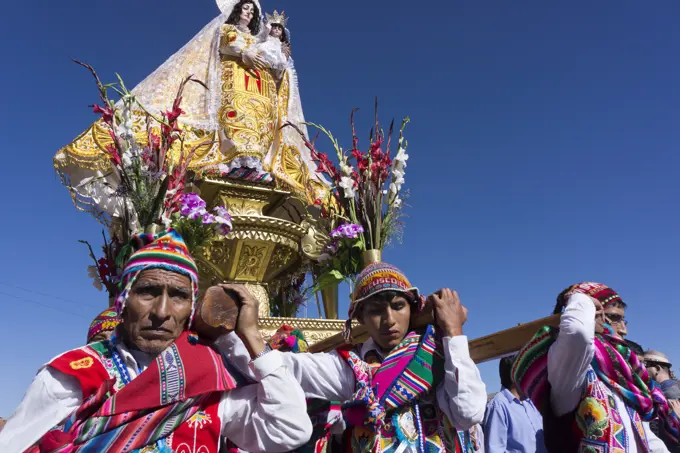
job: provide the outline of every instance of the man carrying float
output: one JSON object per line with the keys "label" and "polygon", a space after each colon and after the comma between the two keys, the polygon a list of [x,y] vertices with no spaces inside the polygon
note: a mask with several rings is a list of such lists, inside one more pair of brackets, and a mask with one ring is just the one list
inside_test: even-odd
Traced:
{"label": "man carrying float", "polygon": [[[228,373],[219,354],[210,348],[216,330],[205,327],[205,339],[189,331],[194,320],[198,290],[198,270],[181,237],[173,229],[156,235],[139,235],[133,240],[135,249],[124,268],[121,293],[115,304],[122,321],[112,338],[64,353],[47,363],[38,373],[21,403],[0,434],[0,449],[3,453],[94,452],[163,452],[196,451],[218,453],[220,435],[249,452],[278,452],[292,450],[309,440],[312,427],[307,416],[303,391],[284,366],[281,353],[266,348],[257,328],[258,303],[252,298],[243,298],[235,331],[247,349],[247,366],[256,384],[243,386],[243,379]],[[227,358],[232,352],[218,338],[214,346]]]}
{"label": "man carrying float", "polygon": [[[302,386],[307,398],[341,402],[344,419],[349,423],[344,438],[344,447],[349,451],[415,452],[420,451],[451,452],[468,451],[469,439],[464,432],[482,421],[486,403],[486,388],[469,353],[467,337],[463,335],[463,326],[467,318],[467,309],[461,305],[457,292],[444,288],[427,299],[433,310],[437,326],[428,326],[424,331],[411,330],[412,317],[423,309],[425,299],[400,270],[386,263],[375,263],[364,269],[358,277],[349,312],[348,329],[353,318],[364,325],[371,338],[364,344],[343,346],[330,353],[283,353],[284,362]],[[241,346],[241,351],[231,356],[234,362],[243,369],[248,360],[246,349]],[[231,335],[223,340],[236,352],[241,343],[237,336]],[[327,437],[317,444],[318,449],[325,447]],[[238,295],[245,300],[253,300],[244,292]]]}

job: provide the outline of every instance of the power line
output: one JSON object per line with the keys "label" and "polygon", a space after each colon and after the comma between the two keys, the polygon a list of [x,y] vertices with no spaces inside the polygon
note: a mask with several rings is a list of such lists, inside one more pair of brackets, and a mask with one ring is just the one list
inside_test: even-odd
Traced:
{"label": "power line", "polygon": [[8,286],[9,287],[30,293],[58,300],[82,307],[84,305],[90,305],[83,302],[80,302],[54,295],[48,294],[34,290],[29,289],[21,287],[16,285],[6,283],[0,281],[0,285]]}
{"label": "power line", "polygon": [[0,295],[8,296],[22,301],[31,303],[47,308],[57,311],[63,314],[70,314],[70,315],[85,319],[90,319],[80,314],[79,314],[58,308],[36,301],[28,299],[11,294],[0,291]]}

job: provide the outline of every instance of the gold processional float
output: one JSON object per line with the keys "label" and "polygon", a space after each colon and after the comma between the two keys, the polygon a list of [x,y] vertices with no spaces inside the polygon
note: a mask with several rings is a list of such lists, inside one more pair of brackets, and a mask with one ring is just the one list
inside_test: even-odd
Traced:
{"label": "gold processional float", "polygon": [[[266,338],[284,324],[303,332],[313,351],[328,350],[341,345],[344,321],[338,318],[338,284],[351,281],[366,263],[380,259],[382,248],[400,232],[407,143],[403,134],[407,117],[399,130],[395,153],[392,126],[384,133],[376,114],[367,150],[360,150],[352,116],[352,147],[345,153],[333,135],[322,127],[305,122],[296,72],[288,53],[287,17],[275,11],[262,24],[257,16],[248,23],[239,13],[243,0],[217,0],[221,14],[130,92],[121,81],[103,85],[93,68],[77,61],[94,75],[102,102],[93,109],[102,117],[56,154],[53,163],[77,208],[90,213],[107,228],[100,258],[90,246],[94,264],[89,270],[96,286],[107,289],[111,303],[115,296],[129,238],[136,233],[154,233],[170,226],[180,231],[198,264],[202,291],[217,283],[243,283],[260,302],[260,328]],[[523,345],[540,325],[555,324],[556,317],[531,323],[470,342],[473,357],[479,362],[513,352]],[[330,137],[339,165],[335,165],[308,140],[308,124]],[[323,304],[323,317],[318,319],[296,318],[301,302],[315,298]],[[275,40],[267,32],[278,27],[286,31]],[[360,327],[354,330],[354,341],[361,341],[366,334]],[[425,315],[415,323],[432,322],[431,315]]]}

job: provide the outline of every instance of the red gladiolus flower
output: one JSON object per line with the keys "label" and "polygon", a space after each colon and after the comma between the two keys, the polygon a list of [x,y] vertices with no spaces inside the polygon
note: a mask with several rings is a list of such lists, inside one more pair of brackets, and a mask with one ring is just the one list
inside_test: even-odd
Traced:
{"label": "red gladiolus flower", "polygon": [[103,282],[107,282],[108,278],[111,274],[111,272],[109,264],[106,258],[100,258],[97,262],[97,267],[100,279]]}
{"label": "red gladiolus flower", "polygon": [[159,136],[155,134],[150,134],[150,145],[152,149],[156,149],[160,148],[160,145],[161,141]]}
{"label": "red gladiolus flower", "polygon": [[356,166],[359,172],[363,173],[368,167],[368,157],[366,153],[362,153],[359,149],[354,149],[350,152],[355,159],[357,164]]}
{"label": "red gladiolus flower", "polygon": [[93,113],[102,115],[102,119],[106,124],[113,125],[113,117],[114,113],[112,109],[108,106],[102,107],[96,104],[92,106],[93,108]]}
{"label": "red gladiolus flower", "polygon": [[116,166],[120,166],[122,161],[117,149],[114,145],[110,144],[106,147],[106,153],[108,154],[110,162],[114,165]]}

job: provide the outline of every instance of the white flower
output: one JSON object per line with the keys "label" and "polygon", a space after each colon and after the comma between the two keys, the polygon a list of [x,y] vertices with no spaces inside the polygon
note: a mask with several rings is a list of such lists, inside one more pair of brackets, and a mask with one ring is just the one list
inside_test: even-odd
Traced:
{"label": "white flower", "polygon": [[397,169],[393,169],[392,176],[392,181],[398,186],[404,185],[403,184],[405,180],[404,178],[405,174],[404,170]]}
{"label": "white flower", "polygon": [[407,161],[409,157],[406,153],[405,149],[400,147],[395,157],[394,158],[395,163],[399,163],[403,165],[404,168],[406,165],[406,161]]}
{"label": "white flower", "polygon": [[395,208],[399,208],[402,204],[402,199],[398,196],[396,196],[392,204],[393,207]]}
{"label": "white flower", "polygon": [[390,184],[389,189],[391,194],[397,194],[399,189],[395,183],[393,182],[391,183]]}
{"label": "white flower", "polygon": [[88,267],[88,275],[93,281],[93,286],[99,290],[100,292],[103,288],[102,283],[100,280],[98,270],[96,266],[92,265],[91,265],[89,266]]}
{"label": "white flower", "polygon": [[343,162],[341,164],[341,170],[343,174],[343,175],[348,177],[351,176],[352,172],[352,167]]}
{"label": "white flower", "polygon": [[354,181],[351,177],[343,176],[339,185],[344,190],[344,194],[345,198],[354,198],[356,192],[354,188]]}
{"label": "white flower", "polygon": [[128,167],[132,166],[132,158],[131,153],[127,152],[125,152],[122,157],[122,162],[124,167]]}

